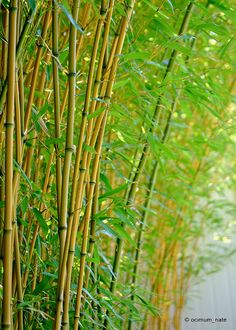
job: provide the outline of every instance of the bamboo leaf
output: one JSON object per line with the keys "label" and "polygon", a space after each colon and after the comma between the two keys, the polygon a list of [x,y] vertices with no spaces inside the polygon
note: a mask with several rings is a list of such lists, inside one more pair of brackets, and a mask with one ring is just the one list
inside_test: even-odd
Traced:
{"label": "bamboo leaf", "polygon": [[35,11],[36,9],[36,0],[28,0],[29,5],[32,11]]}
{"label": "bamboo leaf", "polygon": [[17,161],[13,160],[15,169],[19,172],[22,177],[30,187],[32,190],[32,184],[30,180],[25,173],[20,165]]}
{"label": "bamboo leaf", "polygon": [[153,315],[158,316],[160,313],[158,309],[153,305],[144,299],[144,298],[137,294],[135,294],[136,297],[140,299],[140,300],[148,309]]}
{"label": "bamboo leaf", "polygon": [[81,32],[81,34],[84,34],[84,32],[81,26],[75,21],[70,13],[63,4],[59,3],[57,2],[59,1],[53,0],[61,9],[66,16],[70,22],[77,30]]}
{"label": "bamboo leaf", "polygon": [[48,226],[40,211],[38,209],[34,208],[32,208],[32,210],[36,218],[39,223],[39,224],[43,231],[45,235],[48,233]]}
{"label": "bamboo leaf", "polygon": [[85,149],[83,150],[87,150],[86,151],[93,154],[97,152],[95,151],[94,147],[89,146],[91,145],[84,144],[83,148]]}
{"label": "bamboo leaf", "polygon": [[95,111],[91,114],[90,114],[87,116],[88,120],[89,120],[98,116],[106,109],[102,107],[99,108],[99,109]]}
{"label": "bamboo leaf", "polygon": [[109,198],[115,194],[116,194],[123,190],[127,188],[127,184],[124,184],[122,185],[117,188],[111,190],[105,193],[98,198],[100,199],[104,199],[109,197]]}
{"label": "bamboo leaf", "polygon": [[131,246],[134,246],[135,248],[136,244],[135,241],[134,241],[126,230],[119,224],[117,224],[113,222],[112,225],[114,227],[114,231],[117,233],[118,237],[127,241],[133,245]]}
{"label": "bamboo leaf", "polygon": [[135,60],[139,59],[143,60],[148,59],[150,59],[150,53],[148,52],[130,52],[130,53],[119,55],[123,58],[121,59],[130,60],[135,59]]}

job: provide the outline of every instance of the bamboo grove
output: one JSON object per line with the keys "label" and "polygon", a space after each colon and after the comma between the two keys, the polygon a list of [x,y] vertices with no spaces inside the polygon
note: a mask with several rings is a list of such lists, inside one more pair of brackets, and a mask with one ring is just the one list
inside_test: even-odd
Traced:
{"label": "bamboo grove", "polygon": [[222,267],[222,255],[225,259],[234,251],[229,239],[235,231],[235,206],[226,193],[233,190],[236,178],[233,171],[235,164],[235,79],[236,65],[235,58],[236,8],[233,0],[182,1],[178,0],[98,0],[94,1],[64,0],[1,0],[0,90],[0,276],[1,328],[7,329],[181,329],[181,313],[186,302],[189,287],[212,271]]}

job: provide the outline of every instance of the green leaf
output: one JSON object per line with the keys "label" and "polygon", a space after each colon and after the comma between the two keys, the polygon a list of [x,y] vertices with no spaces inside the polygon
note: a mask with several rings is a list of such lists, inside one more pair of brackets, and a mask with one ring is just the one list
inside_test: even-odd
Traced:
{"label": "green leaf", "polygon": [[25,196],[22,201],[21,204],[21,208],[23,215],[25,214],[28,208],[28,200],[27,196]]}
{"label": "green leaf", "polygon": [[123,239],[127,241],[133,245],[131,246],[134,246],[135,248],[136,244],[134,240],[133,240],[129,234],[124,228],[122,225],[114,223],[112,223],[112,227],[113,226],[116,233],[118,234],[119,238]]}
{"label": "green leaf", "polygon": [[96,117],[102,113],[106,108],[102,107],[99,108],[99,109],[95,111],[91,114],[90,114],[87,116],[88,120]]}
{"label": "green leaf", "polygon": [[100,174],[100,178],[104,183],[107,189],[108,190],[112,190],[112,187],[111,186],[108,178],[105,174],[101,173]]}
{"label": "green leaf", "polygon": [[51,284],[48,278],[47,277],[45,278],[38,284],[36,286],[35,290],[33,291],[33,295],[37,296],[39,294],[43,291],[45,291],[51,288],[52,285]]}
{"label": "green leaf", "polygon": [[206,32],[213,32],[219,35],[224,36],[228,34],[228,32],[226,28],[222,25],[217,24],[207,22],[209,23],[204,23],[197,26],[196,29],[199,31],[206,30]]}
{"label": "green leaf", "polygon": [[93,296],[87,289],[84,288],[82,289],[85,294],[94,302],[95,302],[96,305],[100,306],[100,304]]}
{"label": "green leaf", "polygon": [[147,308],[153,315],[158,316],[160,313],[158,309],[153,305],[144,299],[144,298],[137,294],[135,294],[136,297],[140,299],[140,300]]}
{"label": "green leaf", "polygon": [[173,13],[174,13],[174,8],[172,2],[169,0],[167,0],[167,1],[170,6]]}
{"label": "green leaf", "polygon": [[61,9],[68,19],[73,26],[83,34],[84,34],[84,32],[81,26],[77,23],[69,12],[65,7],[63,4],[59,3],[55,0],[54,0],[55,4],[56,2],[57,4]]}
{"label": "green leaf", "polygon": [[92,147],[86,144],[85,143],[83,147],[84,149],[85,150],[90,153],[96,153],[95,149]]}
{"label": "green leaf", "polygon": [[39,224],[43,231],[45,235],[48,233],[48,226],[40,211],[38,209],[34,208],[32,209],[35,216],[39,223]]}
{"label": "green leaf", "polygon": [[30,187],[32,190],[32,184],[30,180],[25,173],[20,165],[16,160],[13,160],[15,169],[19,172],[22,177]]}
{"label": "green leaf", "polygon": [[116,194],[125,189],[126,189],[128,184],[124,184],[115,189],[113,189],[105,193],[98,198],[100,199],[105,199],[112,196],[112,195]]}
{"label": "green leaf", "polygon": [[36,0],[28,0],[29,5],[32,11],[34,12],[36,9]]}
{"label": "green leaf", "polygon": [[129,80],[129,78],[127,79],[116,81],[113,87],[113,90],[115,90],[124,86],[129,83],[130,78]]}
{"label": "green leaf", "polygon": [[137,60],[138,59],[150,59],[150,55],[151,56],[149,52],[130,52],[130,53],[119,55],[123,58],[122,59],[128,60],[135,59]]}

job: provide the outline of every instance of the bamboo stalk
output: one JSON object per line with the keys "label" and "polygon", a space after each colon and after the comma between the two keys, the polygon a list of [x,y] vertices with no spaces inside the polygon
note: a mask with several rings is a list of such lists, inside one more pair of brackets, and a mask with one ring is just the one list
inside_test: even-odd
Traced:
{"label": "bamboo stalk", "polygon": [[[92,103],[89,111],[90,100],[91,98],[92,86],[94,79],[94,75],[95,65],[102,28],[107,11],[105,7],[104,1],[102,1],[100,13],[102,14],[98,22],[96,31],[90,65],[89,69],[88,80],[85,99],[84,107],[82,115],[82,120],[79,139],[78,146],[76,152],[76,157],[72,188],[72,193],[70,207],[70,211],[68,223],[70,224],[72,220],[74,209],[77,204],[81,194],[81,183],[84,184],[81,178],[77,186],[77,181],[79,173],[80,167],[80,162],[83,144],[88,111],[91,115],[94,111],[95,105],[95,99],[98,95],[98,87],[96,83],[100,81],[102,69],[102,65],[104,56],[104,50],[106,46],[108,34],[107,30],[109,31],[109,26],[107,23],[107,28],[104,32],[103,44],[100,52],[100,56],[98,66],[97,73],[93,94]],[[71,273],[72,268],[68,266],[67,281],[65,292],[65,298],[63,318],[62,322],[63,326],[67,326],[69,321],[68,317],[69,305],[69,297]],[[89,145],[92,128],[93,120],[90,120],[87,128],[87,132],[86,136],[85,145]],[[85,150],[82,163],[81,168],[85,168],[85,166],[87,159],[87,154]],[[109,24],[110,24],[113,6],[113,0],[110,3],[110,10],[108,18]],[[69,224],[68,233],[69,238],[71,234],[71,227]],[[72,265],[71,261],[70,259],[69,264]],[[88,164],[86,168],[89,168]],[[77,194],[76,191],[76,186],[77,188]]]}
{"label": "bamboo stalk", "polygon": [[3,237],[4,251],[3,265],[4,269],[3,280],[3,320],[2,325],[3,329],[12,329],[12,313],[11,309],[12,291],[12,262],[13,258],[12,243],[13,239],[12,226],[13,194],[13,146],[14,140],[13,136],[14,128],[14,104],[15,82],[16,51],[17,4],[17,0],[12,0],[10,4],[9,25],[9,36],[8,59],[8,90],[7,95],[6,128],[6,139],[5,162],[5,175],[6,179],[5,184],[5,212],[4,233]]}
{"label": "bamboo stalk", "polygon": [[[16,265],[16,273],[17,293],[18,303],[22,303],[23,301],[22,283],[21,270],[20,257],[20,253],[18,237],[17,224],[15,224],[14,233],[14,246]],[[23,330],[23,310],[21,307],[18,311],[17,318],[18,329],[21,330]]]}
{"label": "bamboo stalk", "polygon": [[102,147],[102,143],[105,129],[107,114],[107,109],[106,111],[101,128],[97,143],[96,150],[96,155],[94,160],[93,169],[91,177],[89,194],[87,204],[86,210],[84,218],[85,218],[83,235],[81,251],[80,266],[79,277],[77,289],[76,304],[75,308],[74,323],[74,330],[78,329],[80,316],[80,312],[82,295],[83,283],[86,257],[87,253],[87,247],[89,235],[88,236],[89,230],[89,225],[91,213],[92,203],[97,174]]}
{"label": "bamboo stalk", "polygon": [[[76,237],[77,230],[76,229],[78,225],[78,219],[80,210],[80,206],[82,201],[83,191],[84,188],[79,188],[75,204],[79,206],[75,209],[74,218],[75,219],[73,225],[75,229],[68,229],[68,233],[72,232],[71,233],[70,244],[68,239],[67,242],[65,251],[68,256],[68,268],[71,272],[73,261],[74,249]],[[110,76],[107,86],[102,88],[106,88],[105,100],[109,100],[111,95],[112,88],[114,81],[114,77],[116,70],[118,62],[118,55],[114,59],[110,72],[108,71],[104,72],[107,74],[108,72]],[[122,33],[120,34],[122,36],[120,39],[115,38],[113,44],[115,51],[116,49],[116,54],[120,54],[123,45],[123,41],[124,34],[126,26],[124,26],[127,18],[122,20],[121,28]],[[91,144],[92,147],[95,143],[97,134],[98,134],[103,117],[104,114],[101,114],[98,118],[95,126],[95,130],[93,135],[94,139],[92,137]],[[60,283],[61,291],[59,296],[62,297],[63,289],[65,281],[65,267],[62,266],[62,274],[60,278]],[[79,178],[78,187],[83,187],[83,183],[85,175],[85,171],[81,170],[81,173]],[[87,157],[87,153],[85,149],[81,169],[84,169],[86,163]],[[110,56],[110,63],[113,58],[113,51]],[[73,223],[69,222],[69,228],[72,228],[72,224]],[[91,156],[89,153],[88,161],[90,162]],[[66,263],[67,258],[64,256],[64,262]],[[60,302],[63,298],[59,298]],[[67,274],[70,276],[70,273]]]}
{"label": "bamboo stalk", "polygon": [[[31,82],[31,86],[27,105],[25,115],[24,123],[25,135],[27,134],[32,108],[34,97],[36,86],[39,69],[39,67],[43,52],[43,48],[42,43],[40,40],[37,46],[38,47],[35,64],[34,63],[34,68],[32,77]],[[42,40],[44,40],[46,36],[50,21],[51,15],[50,11],[47,11],[45,15],[42,32],[41,39]]]}
{"label": "bamboo stalk", "polygon": [[[58,50],[59,28],[58,4],[52,1],[52,37],[53,69],[53,80],[54,102],[54,110],[55,132],[55,137],[56,139],[60,138],[60,91],[59,80],[58,59],[59,55]],[[54,148],[55,146],[56,162],[56,182],[57,198],[57,202],[58,218],[60,218],[61,191],[61,159],[59,155],[58,144],[59,143],[55,143]]]}
{"label": "bamboo stalk", "polygon": [[[61,206],[59,222],[59,228],[60,250],[60,265],[62,264],[63,254],[66,236],[67,226],[66,218],[67,214],[68,202],[68,194],[69,178],[71,162],[72,154],[74,151],[73,137],[74,135],[74,123],[75,101],[75,95],[76,73],[76,47],[77,31],[74,25],[71,22],[70,26],[69,45],[69,68],[68,79],[69,83],[68,108],[67,124],[65,153],[63,170],[62,174],[61,197]],[[75,0],[73,4],[72,15],[73,18],[77,23],[80,5],[80,0]]]}
{"label": "bamboo stalk", "polygon": [[[99,189],[99,185],[100,167],[100,163],[98,166],[97,176],[96,181],[94,194],[92,208],[92,213],[90,225],[90,234],[89,245],[88,254],[90,257],[91,258],[93,257],[94,247],[96,240],[96,222],[94,217],[98,211],[98,205]],[[89,280],[90,270],[92,263],[90,262],[87,263],[87,268],[85,274],[84,284],[84,288],[87,289]],[[83,296],[85,300],[85,292]]]}
{"label": "bamboo stalk", "polygon": [[[16,49],[16,60],[18,60],[26,40],[26,37],[29,31],[30,26],[32,23],[35,13],[36,12],[30,11],[28,16],[26,20],[20,36],[19,39]],[[6,96],[7,92],[8,77],[6,76],[0,96],[0,113],[2,112]]]}
{"label": "bamboo stalk", "polygon": [[[64,265],[62,267],[62,272],[60,276],[60,282],[59,287],[60,285],[61,291],[60,296],[62,296],[63,288],[64,286],[66,273],[65,272],[65,267],[68,257],[68,263],[67,268],[68,272],[67,277],[67,283],[70,283],[71,269],[72,269],[74,249],[75,243],[78,224],[80,210],[80,206],[82,202],[82,199],[84,186],[85,168],[89,168],[90,160],[91,162],[91,157],[88,157],[88,161],[87,159],[88,153],[85,149],[82,162],[80,169],[80,173],[75,202],[75,211],[71,213],[68,222],[69,227],[68,227],[66,244],[63,261]],[[96,141],[100,126],[96,124],[95,134],[94,135],[94,139],[92,138],[91,146],[94,146]],[[85,124],[82,119],[79,141],[79,147],[76,149],[78,150],[82,149],[81,140],[82,131]],[[114,56],[114,52],[112,52],[110,58],[110,64],[112,61]],[[68,297],[69,287],[67,285],[67,292],[66,297]],[[114,50],[116,46],[116,42],[114,44]],[[72,215],[74,219],[72,225]],[[100,116],[101,120],[100,125],[103,117]],[[73,187],[72,189],[72,195],[73,193]],[[67,302],[66,305],[67,307]]]}

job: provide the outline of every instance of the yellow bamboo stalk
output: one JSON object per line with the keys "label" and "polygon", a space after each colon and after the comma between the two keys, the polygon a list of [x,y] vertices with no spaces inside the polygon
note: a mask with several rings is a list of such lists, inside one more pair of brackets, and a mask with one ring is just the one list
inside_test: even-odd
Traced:
{"label": "yellow bamboo stalk", "polygon": [[12,0],[10,4],[9,25],[9,35],[8,58],[8,66],[7,70],[8,74],[7,108],[6,115],[6,132],[5,167],[5,213],[4,232],[3,239],[4,249],[3,267],[4,271],[3,276],[3,320],[2,325],[3,329],[12,329],[12,313],[11,309],[12,297],[12,262],[13,258],[12,243],[13,240],[12,225],[13,195],[13,146],[14,140],[13,136],[14,128],[14,111],[15,77],[16,55],[16,40],[17,18],[17,0]]}
{"label": "yellow bamboo stalk", "polygon": [[102,144],[105,128],[107,116],[107,109],[105,114],[101,128],[97,143],[96,150],[96,155],[94,160],[93,169],[91,177],[89,194],[88,199],[85,215],[84,227],[82,243],[81,251],[80,266],[79,277],[77,289],[76,304],[75,308],[74,325],[74,330],[78,329],[80,316],[81,301],[82,297],[83,281],[85,268],[85,264],[87,252],[88,237],[89,229],[89,225],[91,213],[92,203],[97,174],[99,163],[102,148]]}
{"label": "yellow bamboo stalk", "polygon": [[[40,42],[39,40],[37,53],[32,76],[31,82],[31,86],[27,105],[25,115],[24,124],[25,134],[26,136],[29,124],[30,116],[31,114],[34,97],[37,81],[38,74],[39,70],[39,67],[43,52],[43,48],[41,40]],[[48,29],[51,17],[51,12],[47,11],[45,15],[42,32],[41,39],[42,40],[44,40],[47,34]]]}

